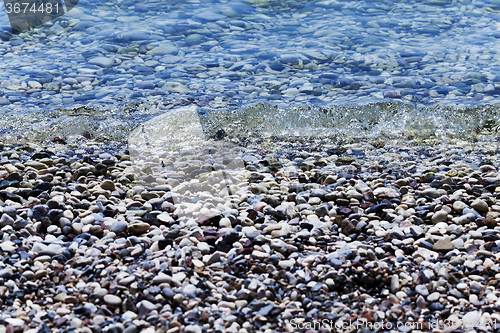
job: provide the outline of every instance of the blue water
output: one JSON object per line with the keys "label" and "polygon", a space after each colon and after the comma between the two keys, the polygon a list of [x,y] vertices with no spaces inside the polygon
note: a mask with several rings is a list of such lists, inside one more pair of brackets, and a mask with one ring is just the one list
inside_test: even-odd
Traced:
{"label": "blue water", "polygon": [[[500,55],[497,51],[500,37],[500,1],[451,1],[443,0],[409,1],[110,1],[92,1],[79,1],[76,8],[52,22],[17,35],[11,35],[5,8],[0,8],[0,93],[1,133],[11,138],[32,137],[42,139],[52,135],[77,135],[82,129],[101,135],[128,131],[143,121],[174,107],[196,104],[203,114],[231,110],[245,110],[258,104],[265,113],[275,105],[283,109],[278,115],[290,115],[289,110],[326,114],[316,108],[324,108],[331,114],[342,112],[359,122],[366,120],[368,114],[376,114],[378,118],[365,126],[369,129],[387,124],[397,136],[400,124],[384,114],[384,103],[403,103],[389,108],[405,119],[430,119],[428,127],[460,127],[461,133],[471,129],[465,125],[474,118],[474,128],[497,123],[496,107],[482,108],[500,103]],[[78,108],[83,106],[94,111],[89,113]]]}

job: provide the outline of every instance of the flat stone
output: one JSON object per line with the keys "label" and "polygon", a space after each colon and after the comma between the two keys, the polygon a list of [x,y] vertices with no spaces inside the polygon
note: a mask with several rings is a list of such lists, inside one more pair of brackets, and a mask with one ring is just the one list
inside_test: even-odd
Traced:
{"label": "flat stone", "polygon": [[431,293],[431,294],[427,296],[427,301],[431,302],[435,302],[435,301],[439,300],[439,299],[441,296],[439,292],[435,292]]}
{"label": "flat stone", "polygon": [[453,240],[452,243],[455,248],[460,249],[464,247],[464,240],[460,238]]}
{"label": "flat stone", "polygon": [[156,284],[166,283],[170,283],[172,281],[172,277],[168,275],[161,272],[153,278],[152,282]]}
{"label": "flat stone", "polygon": [[35,279],[39,279],[47,275],[47,271],[43,269],[42,269],[35,271],[34,277]]}
{"label": "flat stone", "polygon": [[162,88],[168,91],[172,92],[185,93],[189,92],[189,90],[186,86],[181,83],[175,82],[167,82]]}
{"label": "flat stone", "polygon": [[208,264],[212,264],[216,262],[219,262],[220,260],[221,254],[223,254],[219,251],[215,251],[217,252],[214,252],[210,258],[209,257]]}
{"label": "flat stone", "polygon": [[156,47],[149,51],[148,50],[148,54],[153,55],[160,55],[173,54],[177,54],[178,50],[178,48],[172,44],[168,43],[161,43]]}
{"label": "flat stone", "polygon": [[242,231],[248,238],[252,239],[261,235],[261,231],[257,230],[254,226],[250,226],[248,227],[244,227],[243,226]]}
{"label": "flat stone", "polygon": [[257,315],[265,316],[269,315],[269,313],[273,310],[274,306],[273,304],[268,304],[260,309],[257,313]]}
{"label": "flat stone", "polygon": [[426,286],[424,285],[418,285],[415,287],[415,291],[419,294],[425,297],[429,295],[429,292]]}
{"label": "flat stone", "polygon": [[206,254],[210,253],[210,246],[205,242],[199,242],[197,245],[198,249],[204,254]]}
{"label": "flat stone", "polygon": [[433,246],[433,250],[435,251],[446,252],[450,251],[454,249],[454,246],[448,237],[447,237],[437,241]]}
{"label": "flat stone", "polygon": [[119,297],[115,295],[108,295],[110,294],[106,295],[105,294],[104,299],[103,297],[105,303],[109,305],[116,306],[120,305],[122,303],[122,299]]}
{"label": "flat stone", "polygon": [[129,224],[127,228],[127,231],[132,234],[138,235],[142,234],[146,232],[150,229],[150,225],[148,223],[142,222],[134,222],[136,223]]}
{"label": "flat stone", "polygon": [[203,332],[202,328],[198,325],[187,325],[184,330],[185,333],[201,333]]}
{"label": "flat stone", "polygon": [[184,280],[186,278],[186,274],[183,272],[180,272],[173,274],[172,278],[172,282],[177,284],[181,284]]}
{"label": "flat stone", "polygon": [[88,61],[91,65],[92,64],[105,68],[109,68],[111,67],[115,64],[115,60],[111,58],[105,57],[96,57],[91,59]]}
{"label": "flat stone", "polygon": [[214,22],[220,20],[224,20],[228,18],[223,15],[210,11],[204,11],[195,15],[194,18],[200,21],[207,22]]}
{"label": "flat stone", "polygon": [[410,231],[413,236],[417,238],[421,237],[424,233],[424,231],[421,227],[417,226],[412,226],[411,228],[410,226]]}
{"label": "flat stone", "polygon": [[131,275],[127,277],[122,279],[119,281],[118,282],[119,285],[126,286],[130,285],[131,283],[135,281],[135,276],[133,275]]}
{"label": "flat stone", "polygon": [[41,89],[42,87],[42,85],[37,81],[28,81],[28,86],[33,89]]}
{"label": "flat stone", "polygon": [[427,304],[423,296],[421,295],[419,295],[416,302],[418,308],[423,309],[425,309],[427,305]]}
{"label": "flat stone", "polygon": [[[17,318],[6,318],[5,321],[9,324],[15,327],[23,327],[25,323],[24,320]],[[8,331],[8,330],[9,329],[5,330]]]}
{"label": "flat stone", "polygon": [[295,261],[293,260],[280,260],[278,264],[279,267],[283,269],[290,269],[294,267]]}
{"label": "flat stone", "polygon": [[172,55],[164,57],[159,60],[161,63],[170,64],[174,64],[181,61],[184,58],[181,56],[175,56]]}
{"label": "flat stone", "polygon": [[457,298],[465,298],[465,297],[460,291],[455,288],[454,288],[449,291],[449,294]]}
{"label": "flat stone", "polygon": [[462,319],[462,323],[463,327],[467,330],[473,330],[473,328],[481,324],[480,322],[481,320],[481,312],[479,311],[470,311],[465,314]]}
{"label": "flat stone", "polygon": [[107,291],[105,288],[98,288],[95,290],[94,291],[93,295],[98,298],[102,298],[107,295],[108,292]]}
{"label": "flat stone", "polygon": [[32,249],[33,253],[42,253],[49,255],[53,255],[57,254],[62,251],[62,247],[60,245],[56,244],[52,244],[46,245],[42,243],[36,242],[35,244],[34,242]]}
{"label": "flat stone", "polygon": [[88,215],[81,219],[81,223],[84,225],[92,225],[95,221],[95,217],[92,215]]}
{"label": "flat stone", "polygon": [[440,195],[437,189],[433,188],[428,188],[422,191],[422,193],[423,195],[428,196],[432,198],[438,198]]}
{"label": "flat stone", "polygon": [[472,281],[470,285],[471,289],[472,289],[479,293],[483,291],[484,291],[485,287],[480,283],[476,281]]}
{"label": "flat stone", "polygon": [[25,167],[31,167],[38,170],[47,169],[48,166],[45,164],[40,162],[34,161],[28,161],[24,163]]}
{"label": "flat stone", "polygon": [[252,257],[257,259],[262,260],[270,257],[270,254],[267,253],[262,251],[254,250],[252,253]]}
{"label": "flat stone", "polygon": [[165,212],[163,212],[157,216],[157,219],[164,223],[170,223],[174,222],[174,220],[170,215],[169,213]]}
{"label": "flat stone", "polygon": [[145,314],[146,313],[153,311],[157,309],[156,305],[151,302],[147,300],[143,300],[137,305],[139,309],[139,313],[141,316]]}

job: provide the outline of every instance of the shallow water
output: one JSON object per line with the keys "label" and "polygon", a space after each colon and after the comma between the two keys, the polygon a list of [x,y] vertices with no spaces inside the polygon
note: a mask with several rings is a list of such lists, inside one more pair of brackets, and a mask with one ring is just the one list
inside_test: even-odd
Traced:
{"label": "shallow water", "polygon": [[0,10],[0,94],[1,132],[7,140],[51,140],[58,137],[66,141],[77,141],[89,136],[103,140],[122,140],[141,123],[174,108],[196,104],[207,133],[222,128],[229,134],[240,136],[256,132],[264,136],[337,136],[361,138],[392,137],[445,137],[474,138],[486,133],[494,134],[498,118],[496,106],[500,95],[500,56],[497,51],[500,37],[500,1],[265,1],[107,1],[80,1],[77,7],[53,22],[18,35],[9,33],[8,20],[4,10]]}

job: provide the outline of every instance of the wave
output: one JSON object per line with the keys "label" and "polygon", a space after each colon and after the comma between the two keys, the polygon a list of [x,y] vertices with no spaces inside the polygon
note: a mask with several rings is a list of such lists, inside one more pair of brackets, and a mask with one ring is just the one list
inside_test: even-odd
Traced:
{"label": "wave", "polygon": [[[216,109],[190,104],[189,110],[195,110],[196,119],[191,119],[200,126],[206,138],[219,139],[223,137],[238,141],[252,141],[266,139],[290,140],[333,139],[343,140],[404,139],[429,139],[496,140],[500,127],[500,105],[485,105],[458,108],[436,105],[432,106],[398,102],[396,103],[378,103],[359,105],[327,106],[323,107],[294,105],[287,107],[264,103],[245,106],[234,106]],[[103,142],[126,142],[134,131],[152,121],[161,124],[162,130],[183,133],[189,128],[189,124],[183,123],[183,128],[177,128],[181,123],[167,117],[168,114],[182,114],[187,108],[176,106],[168,111],[165,106],[146,104],[131,104],[113,109],[83,107],[30,113],[16,112],[3,114],[0,120],[0,139],[6,142],[18,143],[23,142],[47,142],[59,139],[64,142],[71,143],[92,139]],[[189,135],[185,134],[181,137],[189,141]]]}
{"label": "wave", "polygon": [[457,108],[442,106],[437,106],[416,105],[397,102],[399,103],[378,103],[359,106],[301,107],[291,107],[285,108],[267,104],[259,104],[248,107],[207,113],[203,115],[205,130],[209,136],[214,137],[223,130],[226,135],[240,139],[274,137],[284,140],[288,139],[341,138],[354,140],[386,138],[391,139],[423,139],[427,138],[475,140],[479,138],[486,139],[494,139],[500,127],[499,118],[500,114],[498,105],[487,105],[464,108]]}

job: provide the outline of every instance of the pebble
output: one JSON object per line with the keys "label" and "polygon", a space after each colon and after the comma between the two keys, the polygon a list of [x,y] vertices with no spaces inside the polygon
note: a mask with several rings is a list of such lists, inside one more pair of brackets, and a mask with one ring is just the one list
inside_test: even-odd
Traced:
{"label": "pebble", "polygon": [[150,229],[150,225],[147,223],[141,222],[137,222],[135,223],[130,224],[127,226],[127,230],[129,233],[139,235],[144,233]]}
{"label": "pebble", "polygon": [[423,309],[425,309],[427,306],[427,304],[423,296],[421,295],[419,296],[418,297],[416,303],[418,308]]}
{"label": "pebble", "polygon": [[202,333],[202,328],[198,325],[187,325],[185,329],[185,332],[188,333]]}
{"label": "pebble", "polygon": [[28,86],[33,89],[41,89],[42,87],[42,85],[37,81],[28,81]]}
{"label": "pebble", "polygon": [[461,201],[458,200],[453,203],[453,209],[458,213],[462,213],[462,212],[466,207],[467,209],[467,205]]}
{"label": "pebble", "polygon": [[399,276],[396,274],[392,276],[391,280],[390,289],[391,293],[395,293],[400,290],[400,285]]}
{"label": "pebble", "polygon": [[88,61],[91,65],[92,64],[105,68],[109,68],[113,66],[115,62],[114,59],[109,58],[105,57],[96,57],[91,59]]}
{"label": "pebble", "polygon": [[203,253],[205,254],[210,253],[210,247],[207,243],[203,242],[199,242],[197,245],[198,249]]}
{"label": "pebble", "polygon": [[424,297],[429,295],[429,292],[426,286],[424,285],[418,285],[415,287],[415,291],[422,296],[424,296]]}
{"label": "pebble", "polygon": [[120,297],[113,295],[105,295],[103,298],[105,303],[110,305],[113,306],[117,306],[121,304],[122,303],[122,299]]}
{"label": "pebble", "polygon": [[431,294],[427,296],[427,301],[431,302],[435,302],[435,301],[439,300],[440,296],[440,293],[438,292],[435,292],[431,293]]}
{"label": "pebble", "polygon": [[110,180],[104,180],[100,185],[101,188],[105,190],[114,191],[116,188],[114,182]]}
{"label": "pebble", "polygon": [[194,285],[188,284],[183,289],[184,294],[190,298],[195,298],[196,296],[196,287]]}
{"label": "pebble", "polygon": [[445,238],[438,240],[433,246],[433,250],[442,252],[446,252],[450,251],[454,249],[454,245],[453,244],[449,238]]}
{"label": "pebble", "polygon": [[479,311],[470,311],[463,316],[462,320],[462,324],[466,329],[470,329],[473,327],[477,326],[481,319],[481,312]]}
{"label": "pebble", "polygon": [[126,222],[122,221],[114,220],[111,225],[110,230],[116,234],[118,234],[127,231],[128,224]]}
{"label": "pebble", "polygon": [[146,313],[156,310],[157,308],[154,304],[147,300],[141,300],[143,301],[139,302],[138,306],[140,314],[140,315],[144,315]]}
{"label": "pebble", "polygon": [[436,224],[443,221],[446,221],[448,213],[446,211],[442,210],[438,211],[439,212],[434,213],[431,219],[432,223]]}
{"label": "pebble", "polygon": [[488,204],[484,201],[480,199],[476,199],[472,202],[471,206],[473,209],[480,213],[484,213],[488,211]]}

